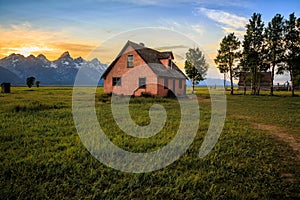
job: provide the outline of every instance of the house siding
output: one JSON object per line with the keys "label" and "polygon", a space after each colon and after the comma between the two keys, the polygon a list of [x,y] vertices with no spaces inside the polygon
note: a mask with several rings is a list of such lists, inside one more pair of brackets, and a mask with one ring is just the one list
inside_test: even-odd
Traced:
{"label": "house siding", "polygon": [[[104,81],[104,93],[112,93],[120,95],[133,95],[140,96],[142,92],[147,92],[153,95],[157,95],[157,84],[147,84],[148,83],[157,83],[157,77],[155,73],[149,68],[145,62],[134,49],[130,45],[128,47],[115,65],[107,75]],[[112,81],[113,77],[121,77],[121,82],[122,82],[121,86],[112,86]],[[127,67],[127,55],[133,55],[134,63],[134,67]],[[139,77],[145,77],[146,79],[146,88],[139,88]]]}
{"label": "house siding", "polygon": [[[130,95],[141,96],[144,91],[155,96],[167,96],[169,90],[175,90],[175,94],[180,96],[185,95],[186,87],[185,79],[186,77],[172,61],[172,68],[168,68],[169,59],[167,58],[173,59],[172,52],[159,52],[139,45],[132,42],[128,41],[119,54],[121,57],[116,58],[104,73],[102,76],[104,79],[104,93],[113,93],[119,95]],[[146,88],[139,88],[139,78],[146,78]],[[133,67],[128,67],[127,61],[128,55],[133,55]],[[113,87],[113,78],[120,78],[121,85],[116,84],[116,79]],[[165,77],[168,77],[168,88],[164,88],[165,81]],[[182,87],[179,89],[179,81],[182,80]]]}
{"label": "house siding", "polygon": [[184,95],[186,90],[185,91],[186,84],[185,79],[181,79],[182,81],[182,86],[183,87],[179,88],[179,83],[180,79],[168,78],[168,88],[165,88],[164,85],[165,78],[163,77],[159,77],[158,80],[158,96],[167,96],[169,88],[171,90],[173,90],[173,80],[175,80],[175,94],[179,96]]}

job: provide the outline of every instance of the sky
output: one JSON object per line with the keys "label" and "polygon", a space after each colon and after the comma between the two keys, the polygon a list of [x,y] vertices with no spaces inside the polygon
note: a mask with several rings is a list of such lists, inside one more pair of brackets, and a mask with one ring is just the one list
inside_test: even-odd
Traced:
{"label": "sky", "polygon": [[[261,13],[266,25],[276,13],[282,14],[286,19],[293,11],[298,18],[300,14],[300,0],[220,0],[103,0],[73,0],[68,1],[48,0],[12,0],[6,1],[0,0],[0,59],[13,53],[19,53],[27,56],[31,54],[36,56],[41,53],[51,60],[56,60],[64,51],[69,51],[72,57],[82,57],[88,60],[93,51],[98,48],[98,52],[103,52],[96,55],[101,62],[109,64],[127,41],[142,42],[147,46],[158,49],[175,51],[175,61],[177,54],[179,66],[183,63],[184,55],[188,48],[197,46],[204,52],[210,65],[209,76],[219,76],[213,61],[222,38],[229,33],[233,32],[242,40],[245,33],[245,26],[253,13]],[[183,42],[188,41],[194,41],[188,44]],[[175,35],[173,39],[167,35]],[[175,33],[168,34],[165,30]],[[113,41],[117,45],[112,45]]]}

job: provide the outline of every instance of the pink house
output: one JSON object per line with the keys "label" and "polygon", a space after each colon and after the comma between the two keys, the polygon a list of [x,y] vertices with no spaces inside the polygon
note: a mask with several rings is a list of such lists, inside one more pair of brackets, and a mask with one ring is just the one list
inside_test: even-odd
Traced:
{"label": "pink house", "polygon": [[155,96],[166,96],[171,94],[175,94],[178,96],[184,96],[186,91],[186,76],[176,65],[173,61],[174,57],[172,52],[160,52],[146,47],[142,44],[138,44],[130,41],[128,41],[119,54],[103,74],[101,78],[104,78],[104,93],[112,93],[120,95],[130,95],[139,96],[143,93],[149,93]]}

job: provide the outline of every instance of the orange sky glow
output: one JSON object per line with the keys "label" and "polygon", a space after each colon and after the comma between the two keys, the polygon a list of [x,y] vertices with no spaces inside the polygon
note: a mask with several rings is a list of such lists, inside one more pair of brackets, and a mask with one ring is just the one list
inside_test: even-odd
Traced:
{"label": "orange sky glow", "polygon": [[72,38],[68,33],[64,32],[47,32],[32,30],[28,28],[20,27],[12,27],[12,29],[6,29],[0,28],[1,35],[0,40],[0,58],[6,57],[13,53],[17,53],[26,56],[32,55],[36,56],[40,54],[44,54],[49,60],[56,60],[64,51],[69,51],[71,55],[75,58],[80,56],[86,58],[89,53],[98,45],[100,45],[95,42],[89,41],[85,41],[81,39]]}

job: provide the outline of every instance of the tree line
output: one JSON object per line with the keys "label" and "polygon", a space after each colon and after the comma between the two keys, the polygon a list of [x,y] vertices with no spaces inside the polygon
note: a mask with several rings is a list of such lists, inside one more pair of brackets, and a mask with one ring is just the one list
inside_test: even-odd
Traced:
{"label": "tree line", "polygon": [[[273,95],[274,87],[273,85],[275,73],[282,74],[286,71],[290,73],[291,88],[292,96],[294,96],[295,85],[296,81],[300,79],[300,18],[297,18],[294,13],[290,14],[288,19],[286,19],[280,14],[276,14],[266,26],[262,20],[262,15],[259,13],[254,13],[249,20],[249,22],[246,26],[246,32],[242,42],[236,37],[234,33],[230,33],[223,38],[220,44],[216,58],[214,60],[217,65],[220,72],[224,74],[224,84],[226,74],[229,73],[231,85],[230,95],[234,93],[233,86],[233,77],[243,77],[244,83],[244,95],[246,91],[246,82],[250,78],[251,86],[251,94],[259,95],[260,91],[260,85],[262,77],[261,72],[271,71],[270,91],[270,95]],[[250,77],[246,77],[246,74],[250,74]]]}

